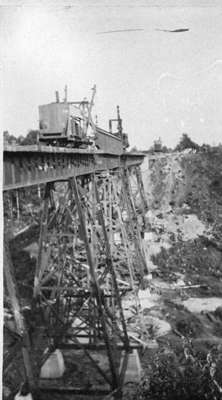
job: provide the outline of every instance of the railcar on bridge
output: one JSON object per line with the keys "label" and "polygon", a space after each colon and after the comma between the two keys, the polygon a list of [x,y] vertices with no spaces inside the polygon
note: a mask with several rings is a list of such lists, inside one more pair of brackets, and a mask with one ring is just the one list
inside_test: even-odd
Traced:
{"label": "railcar on bridge", "polygon": [[[97,126],[92,117],[92,109],[96,88],[94,87],[91,101],[90,102],[86,100],[67,102],[67,89],[65,92],[65,97],[63,101],[60,101],[58,92],[56,92],[56,102],[39,106],[39,126],[40,130],[39,141],[41,144],[61,146],[76,148],[94,148],[119,155],[123,153],[125,149],[129,146],[127,134],[123,133],[122,124],[122,120],[120,117],[119,107],[117,105],[117,119],[109,119],[109,131],[103,129]],[[116,124],[116,132],[113,131],[113,125]]]}

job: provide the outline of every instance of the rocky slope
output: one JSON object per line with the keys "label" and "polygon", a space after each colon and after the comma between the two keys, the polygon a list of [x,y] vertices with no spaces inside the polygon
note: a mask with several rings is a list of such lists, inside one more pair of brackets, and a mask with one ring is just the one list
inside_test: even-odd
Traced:
{"label": "rocky slope", "polygon": [[[146,157],[142,166],[143,178],[149,209],[147,213],[147,232],[145,236],[145,244],[148,267],[149,293],[147,297],[147,314],[171,327],[159,336],[154,329],[152,334],[158,345],[155,350],[146,350],[143,355],[144,378],[135,398],[144,399],[217,399],[221,398],[222,377],[221,373],[222,355],[222,194],[222,152],[218,151],[205,153],[171,154]],[[158,300],[152,306],[152,299],[158,295]]]}

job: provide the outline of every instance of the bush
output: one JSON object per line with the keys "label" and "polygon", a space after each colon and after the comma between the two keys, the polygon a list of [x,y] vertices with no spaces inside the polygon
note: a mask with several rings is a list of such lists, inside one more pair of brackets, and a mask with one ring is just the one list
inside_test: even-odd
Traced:
{"label": "bush", "polygon": [[182,151],[186,149],[190,149],[198,151],[200,149],[199,145],[192,141],[188,134],[184,133],[183,134],[180,140],[178,145],[176,146],[174,151]]}
{"label": "bush", "polygon": [[195,353],[190,344],[185,344],[181,353],[177,355],[173,352],[164,353],[158,352],[150,361],[145,371],[145,375],[136,393],[135,400],[202,400],[221,399],[220,385],[215,379],[217,373],[220,368],[218,366],[221,360],[221,354],[214,350],[205,355],[199,353]]}

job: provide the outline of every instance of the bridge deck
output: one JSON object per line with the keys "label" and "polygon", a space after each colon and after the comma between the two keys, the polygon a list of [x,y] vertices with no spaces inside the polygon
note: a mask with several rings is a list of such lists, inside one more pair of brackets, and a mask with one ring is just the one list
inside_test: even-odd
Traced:
{"label": "bridge deck", "polygon": [[76,149],[47,146],[33,145],[31,146],[7,146],[4,148],[3,161],[3,190],[7,190],[30,186],[53,181],[65,180],[73,176],[79,176],[101,171],[115,169],[125,165],[127,167],[135,166],[141,164],[144,158],[144,153],[124,153],[121,155],[117,155],[101,151],[95,151],[83,149]]}

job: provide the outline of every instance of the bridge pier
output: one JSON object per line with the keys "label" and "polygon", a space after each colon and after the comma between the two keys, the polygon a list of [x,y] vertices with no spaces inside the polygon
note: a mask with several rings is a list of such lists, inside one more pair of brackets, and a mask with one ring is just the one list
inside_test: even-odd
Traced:
{"label": "bridge pier", "polygon": [[[140,173],[137,167],[132,166],[90,173],[78,177],[72,176],[62,182],[46,181],[40,220],[38,252],[33,287],[33,295],[31,307],[34,318],[41,322],[41,332],[44,344],[41,350],[43,356],[44,346],[49,345],[48,354],[56,348],[83,351],[85,357],[89,359],[93,368],[103,379],[102,387],[109,387],[109,392],[114,392],[116,397],[120,397],[128,362],[129,355],[133,348],[137,348],[138,344],[129,339],[121,298],[128,290],[135,294],[135,305],[139,308],[136,296],[137,285],[142,283],[143,277],[147,272],[143,242],[143,235],[146,205]],[[95,357],[95,351],[101,352],[108,361],[105,372]],[[137,188],[135,198],[130,182],[132,173],[136,176]],[[140,201],[142,219],[138,219],[137,202]],[[40,388],[50,390],[50,384],[48,388],[40,383]],[[33,384],[32,376],[27,379]],[[121,357],[120,348],[125,356]]]}

